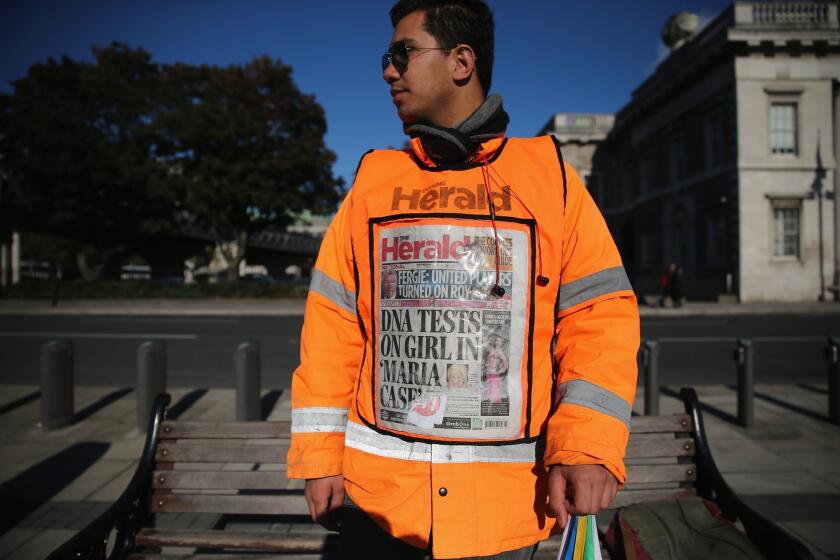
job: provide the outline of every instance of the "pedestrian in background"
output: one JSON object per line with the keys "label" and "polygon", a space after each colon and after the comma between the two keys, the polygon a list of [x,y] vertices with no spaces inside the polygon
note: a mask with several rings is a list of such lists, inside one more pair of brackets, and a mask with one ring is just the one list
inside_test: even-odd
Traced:
{"label": "pedestrian in background", "polygon": [[669,263],[663,270],[659,278],[660,288],[660,296],[658,302],[658,307],[664,307],[666,298],[671,297],[671,276],[676,270],[676,265],[673,263]]}

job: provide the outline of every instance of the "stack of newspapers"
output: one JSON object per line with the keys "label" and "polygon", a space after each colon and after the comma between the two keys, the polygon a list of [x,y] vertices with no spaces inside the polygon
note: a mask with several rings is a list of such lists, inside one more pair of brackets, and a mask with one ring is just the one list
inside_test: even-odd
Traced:
{"label": "stack of newspapers", "polygon": [[588,515],[582,516],[572,515],[563,533],[558,560],[602,560],[601,550],[598,536],[597,527],[594,515]]}

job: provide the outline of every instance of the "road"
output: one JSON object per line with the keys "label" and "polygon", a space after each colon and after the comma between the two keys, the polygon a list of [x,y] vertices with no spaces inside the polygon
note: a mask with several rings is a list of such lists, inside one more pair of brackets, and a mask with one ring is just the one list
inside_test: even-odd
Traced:
{"label": "road", "polygon": [[[163,339],[166,343],[170,386],[197,388],[233,387],[234,367],[233,352],[245,340],[259,340],[262,350],[263,388],[282,389],[290,386],[290,378],[298,359],[299,335],[303,318],[298,316],[271,317],[221,316],[215,317],[127,316],[0,316],[0,384],[38,384],[40,367],[39,347],[51,338],[68,337],[74,341],[76,384],[92,386],[131,386],[135,384],[137,346],[147,339]],[[662,383],[672,385],[734,383],[735,371],[732,355],[737,337],[749,337],[754,340],[756,381],[760,383],[824,383],[826,368],[823,355],[826,334],[840,334],[838,315],[757,315],[753,316],[693,316],[643,317],[642,336],[660,341]]]}

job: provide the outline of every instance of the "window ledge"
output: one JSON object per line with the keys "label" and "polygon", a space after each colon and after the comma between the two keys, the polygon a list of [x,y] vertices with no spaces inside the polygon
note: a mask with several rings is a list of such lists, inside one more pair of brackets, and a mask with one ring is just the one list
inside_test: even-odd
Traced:
{"label": "window ledge", "polygon": [[774,192],[764,193],[765,198],[772,201],[789,199],[792,200],[803,200],[809,197],[808,193],[790,193]]}

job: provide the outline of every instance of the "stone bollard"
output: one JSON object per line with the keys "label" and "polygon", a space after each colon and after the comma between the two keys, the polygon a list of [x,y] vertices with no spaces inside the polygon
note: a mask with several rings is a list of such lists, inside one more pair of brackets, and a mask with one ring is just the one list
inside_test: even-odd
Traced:
{"label": "stone bollard", "polygon": [[261,402],[261,368],[260,347],[257,341],[243,343],[238,346],[235,352],[236,382],[236,421],[257,421],[262,419]]}
{"label": "stone bollard", "polygon": [[828,338],[826,350],[828,381],[829,402],[828,407],[828,413],[829,421],[836,425],[840,425],[840,355],[840,337],[834,336]]}
{"label": "stone bollard", "polygon": [[74,367],[73,346],[72,341],[64,339],[49,341],[42,346],[41,357],[41,430],[53,430],[71,425],[74,420]]}
{"label": "stone bollard", "polygon": [[660,393],[659,360],[659,342],[651,340],[652,341],[645,340],[643,344],[642,357],[642,362],[644,369],[644,411],[645,415],[659,415]]}
{"label": "stone bollard", "polygon": [[737,410],[738,422],[744,427],[749,428],[754,425],[754,389],[753,348],[751,340],[738,338],[734,355],[737,368]]}
{"label": "stone bollard", "polygon": [[163,340],[145,341],[138,347],[137,356],[138,377],[137,382],[137,427],[140,432],[145,432],[148,427],[154,401],[157,394],[166,392],[167,381],[166,364],[166,348]]}

